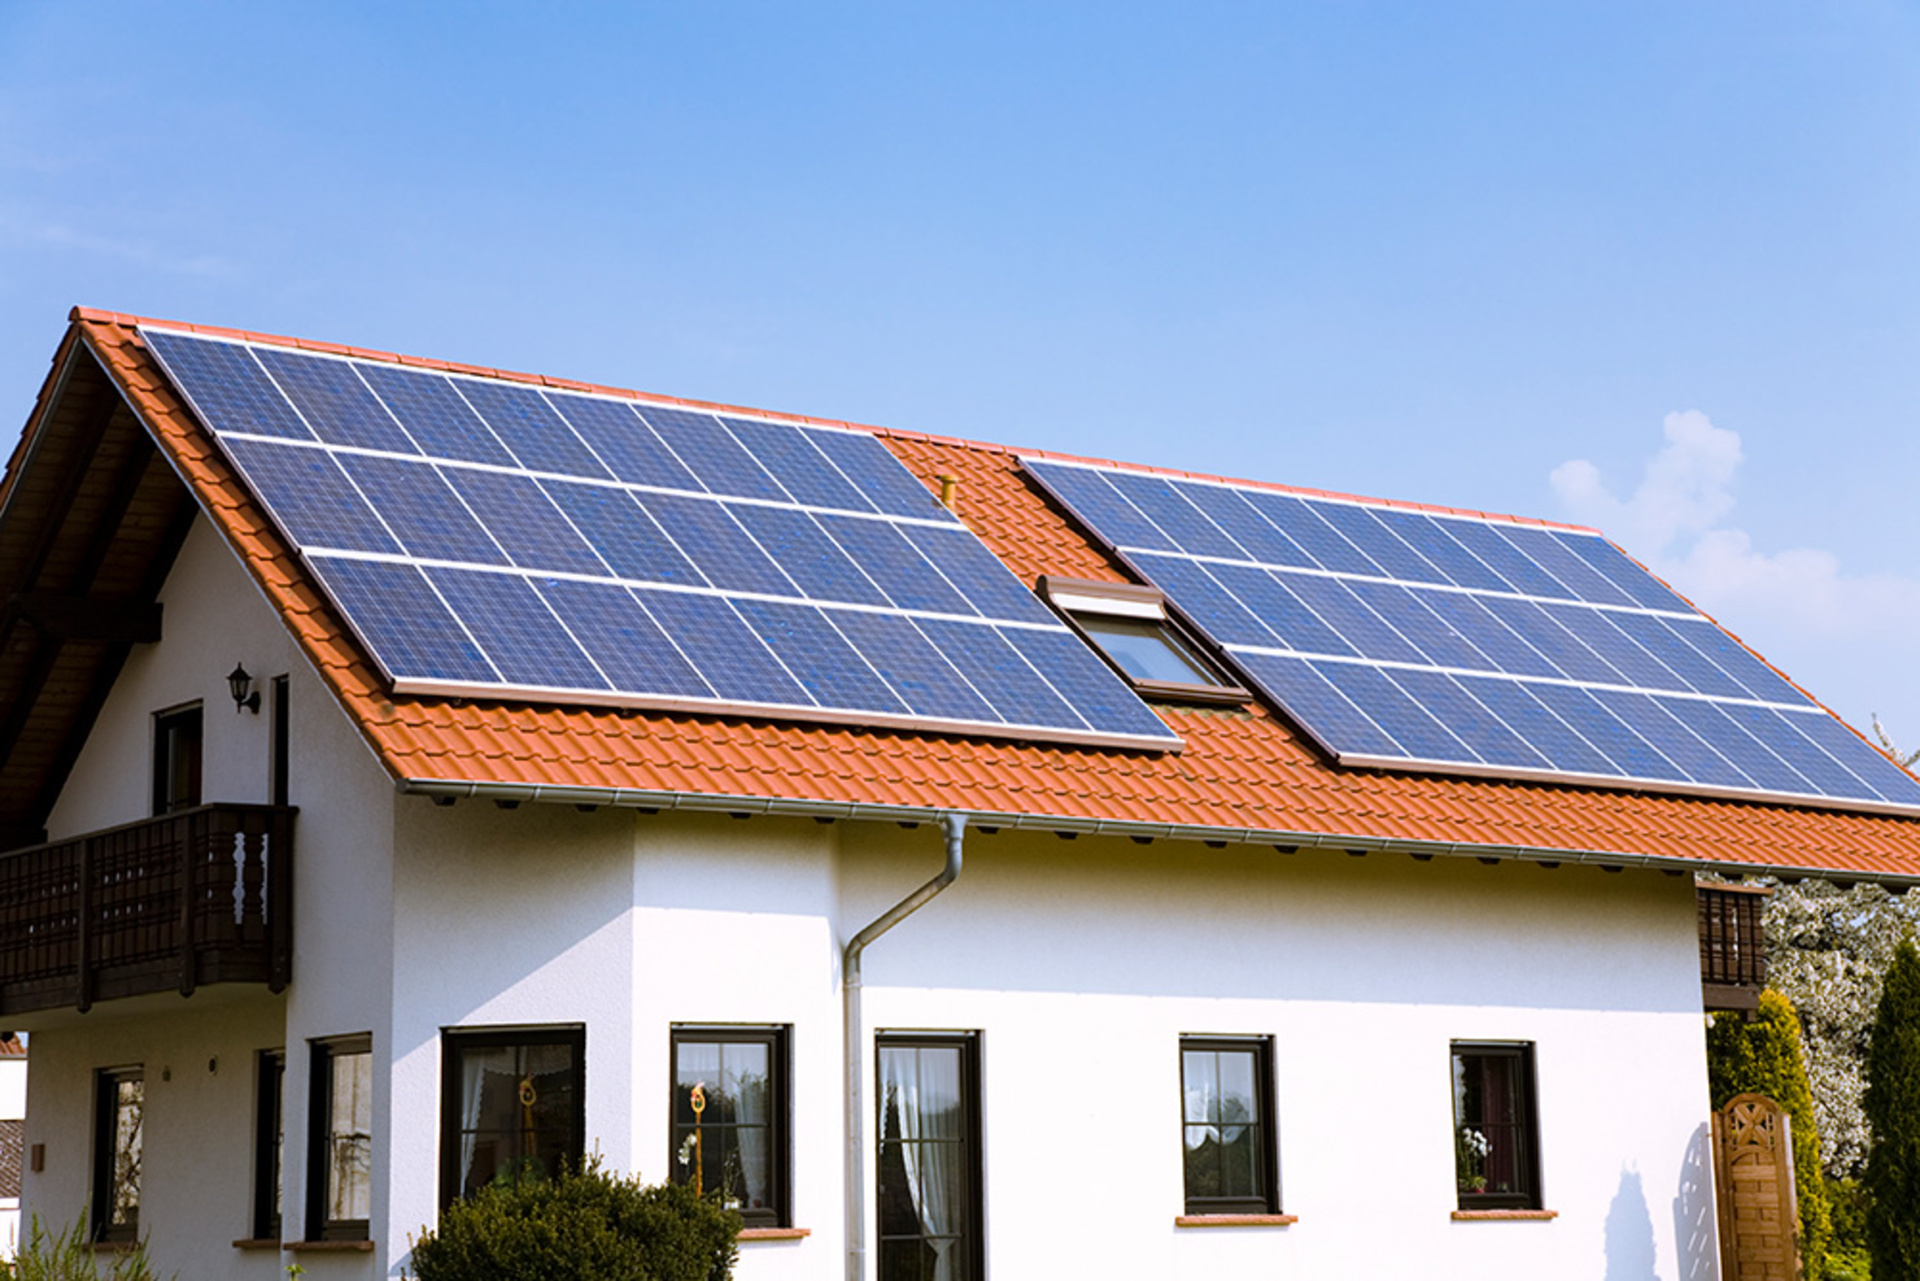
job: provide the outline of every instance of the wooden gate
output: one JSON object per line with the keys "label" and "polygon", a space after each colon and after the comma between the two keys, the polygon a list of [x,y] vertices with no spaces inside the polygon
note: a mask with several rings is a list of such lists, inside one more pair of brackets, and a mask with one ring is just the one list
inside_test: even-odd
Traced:
{"label": "wooden gate", "polygon": [[1797,1210],[1790,1117],[1772,1099],[1756,1094],[1740,1094],[1714,1115],[1714,1167],[1723,1281],[1798,1281],[1801,1275],[1797,1244]]}

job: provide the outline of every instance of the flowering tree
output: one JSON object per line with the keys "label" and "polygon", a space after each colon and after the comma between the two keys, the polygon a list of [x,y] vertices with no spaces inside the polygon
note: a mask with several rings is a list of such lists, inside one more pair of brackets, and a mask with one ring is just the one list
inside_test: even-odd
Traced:
{"label": "flowering tree", "polygon": [[1858,1177],[1865,1165],[1869,1131],[1861,1103],[1865,1087],[1865,1060],[1881,983],[1901,939],[1920,929],[1920,893],[1897,898],[1872,885],[1844,891],[1824,881],[1776,887],[1765,916],[1770,985],[1791,1000],[1802,1026],[1807,1072],[1822,1143],[1822,1166],[1834,1178]]}

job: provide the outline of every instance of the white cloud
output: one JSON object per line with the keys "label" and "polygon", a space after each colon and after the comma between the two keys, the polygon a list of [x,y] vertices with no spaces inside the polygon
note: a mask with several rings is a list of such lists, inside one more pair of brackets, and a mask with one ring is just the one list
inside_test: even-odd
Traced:
{"label": "white cloud", "polygon": [[1603,532],[1834,709],[1863,729],[1877,711],[1900,739],[1920,742],[1920,697],[1912,693],[1910,639],[1920,627],[1920,579],[1898,574],[1849,574],[1834,553],[1814,548],[1762,549],[1730,519],[1736,505],[1735,481],[1744,458],[1739,433],[1716,426],[1701,412],[1667,414],[1664,423],[1665,442],[1649,459],[1640,483],[1629,496],[1616,495],[1592,462],[1574,459],[1552,470],[1548,480],[1566,516]]}

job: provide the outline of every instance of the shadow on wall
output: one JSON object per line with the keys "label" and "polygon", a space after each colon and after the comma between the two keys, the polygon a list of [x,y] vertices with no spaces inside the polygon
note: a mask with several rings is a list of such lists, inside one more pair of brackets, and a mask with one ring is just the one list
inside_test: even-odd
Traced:
{"label": "shadow on wall", "polygon": [[1711,1169],[1711,1126],[1702,1122],[1689,1141],[1673,1206],[1676,1245],[1679,1252],[1679,1281],[1710,1281],[1718,1275],[1717,1217]]}
{"label": "shadow on wall", "polygon": [[1637,1170],[1627,1168],[1622,1171],[1619,1186],[1610,1206],[1605,1225],[1606,1281],[1657,1281],[1655,1244],[1651,1216],[1644,1192],[1641,1175]]}

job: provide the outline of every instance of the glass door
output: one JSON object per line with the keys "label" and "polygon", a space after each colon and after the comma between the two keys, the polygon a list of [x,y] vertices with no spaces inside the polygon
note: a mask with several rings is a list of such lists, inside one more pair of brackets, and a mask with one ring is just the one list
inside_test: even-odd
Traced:
{"label": "glass door", "polygon": [[978,1049],[974,1035],[885,1033],[877,1040],[879,1281],[977,1281],[983,1274],[980,1207]]}

